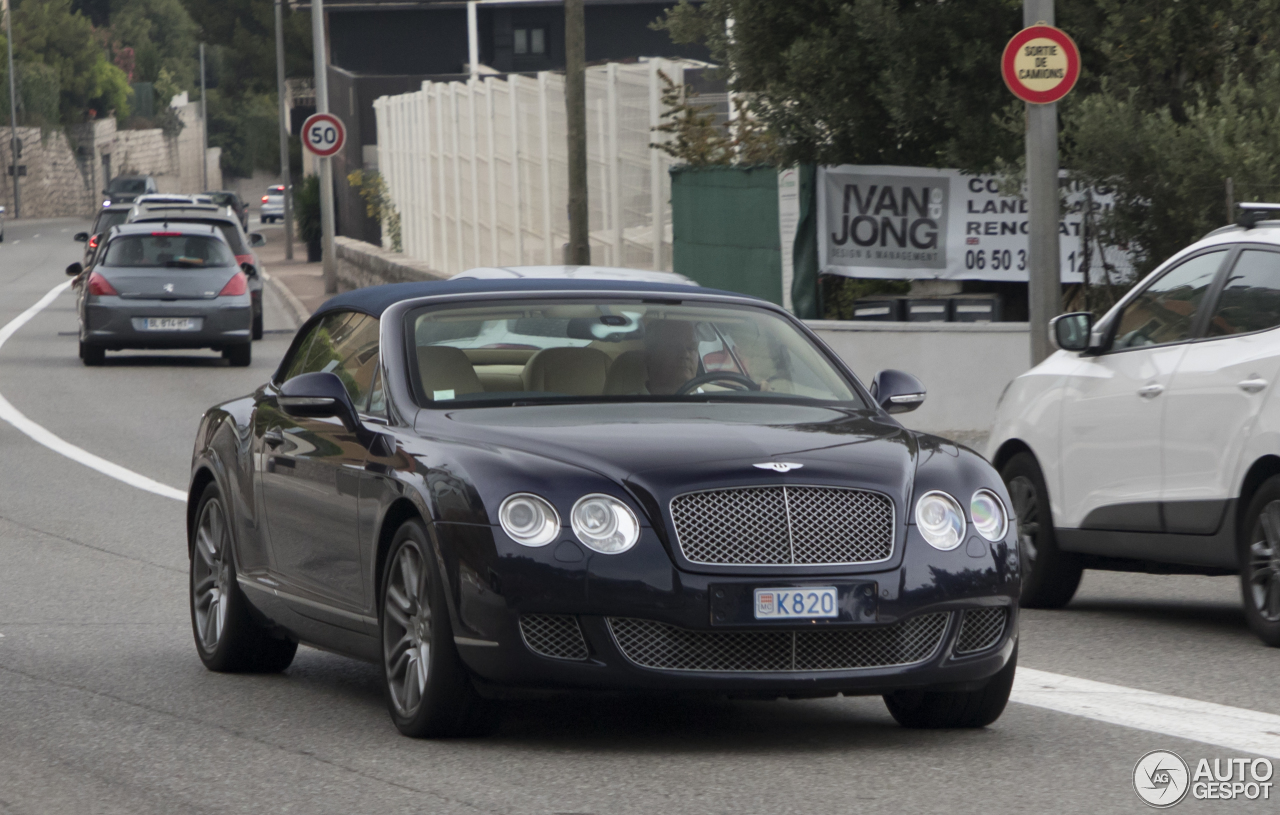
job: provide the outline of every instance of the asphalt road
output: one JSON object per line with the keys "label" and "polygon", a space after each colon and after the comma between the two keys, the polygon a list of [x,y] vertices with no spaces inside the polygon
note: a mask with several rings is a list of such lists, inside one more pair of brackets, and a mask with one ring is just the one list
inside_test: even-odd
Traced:
{"label": "asphalt road", "polygon": [[[188,615],[182,503],[120,483],[39,445],[7,423],[0,424],[0,813],[354,812],[653,813],[1145,812],[1130,786],[1134,763],[1150,749],[1172,749],[1187,759],[1246,756],[1238,751],[1015,703],[995,725],[980,731],[922,732],[897,728],[878,698],[721,703],[581,698],[512,705],[496,737],[442,743],[400,737],[388,720],[376,668],[305,647],[282,676],[226,676],[205,671],[194,651]],[[73,297],[67,292],[23,327],[0,350],[0,393],[29,418],[72,444],[177,489],[185,489],[195,424],[206,406],[250,391],[265,380],[288,345],[292,327],[271,292],[267,301],[267,337],[255,346],[253,367],[233,370],[211,352],[109,354],[106,367],[85,369],[76,357]],[[1021,666],[1278,715],[1280,652],[1263,647],[1245,628],[1234,579],[1088,573],[1076,601],[1065,611],[1023,613]],[[0,327],[63,281],[65,265],[80,258],[76,221],[10,222],[0,252]],[[1275,812],[1272,802],[1187,800],[1179,811]]]}

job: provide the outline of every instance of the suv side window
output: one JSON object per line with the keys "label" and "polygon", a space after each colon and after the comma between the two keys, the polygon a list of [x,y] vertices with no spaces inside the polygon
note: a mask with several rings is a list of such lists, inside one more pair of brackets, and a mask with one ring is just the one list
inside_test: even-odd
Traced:
{"label": "suv side window", "polygon": [[1128,304],[1118,319],[1112,350],[1177,343],[1191,338],[1200,308],[1228,252],[1226,248],[1193,257],[1164,273]]}
{"label": "suv side window", "polygon": [[1206,332],[1207,337],[1219,337],[1265,330],[1280,325],[1280,253],[1262,250],[1246,249],[1240,253],[1220,293]]}

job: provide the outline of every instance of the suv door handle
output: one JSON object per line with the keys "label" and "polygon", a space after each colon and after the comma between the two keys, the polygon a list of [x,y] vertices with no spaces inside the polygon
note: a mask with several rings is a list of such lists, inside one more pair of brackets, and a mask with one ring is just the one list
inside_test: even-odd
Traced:
{"label": "suv door handle", "polygon": [[279,428],[273,428],[265,431],[263,438],[264,442],[270,447],[274,448],[283,444],[285,440],[283,433]]}
{"label": "suv door handle", "polygon": [[1161,394],[1164,390],[1164,386],[1157,383],[1152,383],[1138,389],[1137,394],[1144,398],[1153,398]]}
{"label": "suv door handle", "polygon": [[1250,394],[1257,393],[1263,390],[1267,387],[1267,381],[1263,379],[1255,377],[1249,379],[1243,380],[1238,383],[1238,387],[1242,390]]}

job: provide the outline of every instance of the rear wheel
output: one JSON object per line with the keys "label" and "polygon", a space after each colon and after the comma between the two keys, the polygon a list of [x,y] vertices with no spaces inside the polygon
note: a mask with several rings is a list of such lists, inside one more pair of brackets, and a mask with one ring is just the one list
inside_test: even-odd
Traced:
{"label": "rear wheel", "polygon": [[454,643],[442,580],[432,558],[424,527],[413,519],[402,525],[395,535],[383,575],[380,623],[382,632],[383,670],[390,714],[395,726],[406,736],[431,738],[485,735],[495,729],[498,722],[496,706],[478,695]]}
{"label": "rear wheel", "polygon": [[103,347],[86,344],[81,341],[79,350],[81,359],[86,366],[101,366],[105,361],[105,350]]}
{"label": "rear wheel", "polygon": [[883,696],[885,703],[895,720],[904,727],[918,729],[975,728],[987,726],[997,720],[1005,708],[1010,695],[1017,664],[1017,647],[1006,666],[989,680],[980,690],[964,692],[919,691],[901,691]]}
{"label": "rear wheel", "polygon": [[1238,554],[1241,570],[1241,585],[1246,618],[1251,629],[1269,646],[1280,647],[1280,476],[1273,476],[1258,489],[1250,503],[1242,530]]}
{"label": "rear wheel", "polygon": [[1031,608],[1061,608],[1071,600],[1079,585],[1083,569],[1077,556],[1059,551],[1055,537],[1047,489],[1039,465],[1029,452],[1016,454],[1004,467],[1001,473],[1011,497],[1018,524],[1019,552],[1022,568],[1021,606]]}
{"label": "rear wheel", "polygon": [[252,350],[252,345],[247,344],[232,346],[223,350],[221,355],[234,367],[246,367],[251,364]]}
{"label": "rear wheel", "polygon": [[263,315],[260,309],[254,314],[252,324],[252,340],[261,340],[263,336],[264,332]]}
{"label": "rear wheel", "polygon": [[189,592],[193,631],[198,653],[206,668],[220,672],[279,672],[288,667],[296,654],[297,643],[287,639],[277,638],[253,619],[246,599],[238,586],[232,552],[231,531],[220,491],[215,484],[209,484],[201,496],[191,554]]}

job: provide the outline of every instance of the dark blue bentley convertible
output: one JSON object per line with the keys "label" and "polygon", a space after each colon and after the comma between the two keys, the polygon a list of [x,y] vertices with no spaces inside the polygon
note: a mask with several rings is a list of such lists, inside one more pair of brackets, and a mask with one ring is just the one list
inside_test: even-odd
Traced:
{"label": "dark blue bentley convertible", "polygon": [[1019,571],[1017,536],[1002,479],[979,455],[942,439],[906,430],[890,414],[912,409],[924,399],[924,387],[901,371],[881,371],[869,389],[804,325],[772,304],[740,295],[677,285],[565,280],[463,281],[386,285],[335,296],[301,328],[275,376],[253,394],[208,410],[196,438],[188,512],[191,610],[197,651],[212,671],[281,671],[291,663],[299,641],[382,665],[392,720],[408,736],[443,736],[482,733],[497,724],[498,699],[532,689],[674,691],[749,696],[882,695],[896,720],[910,727],[977,727],[995,721],[1007,702],[1016,666]]}

